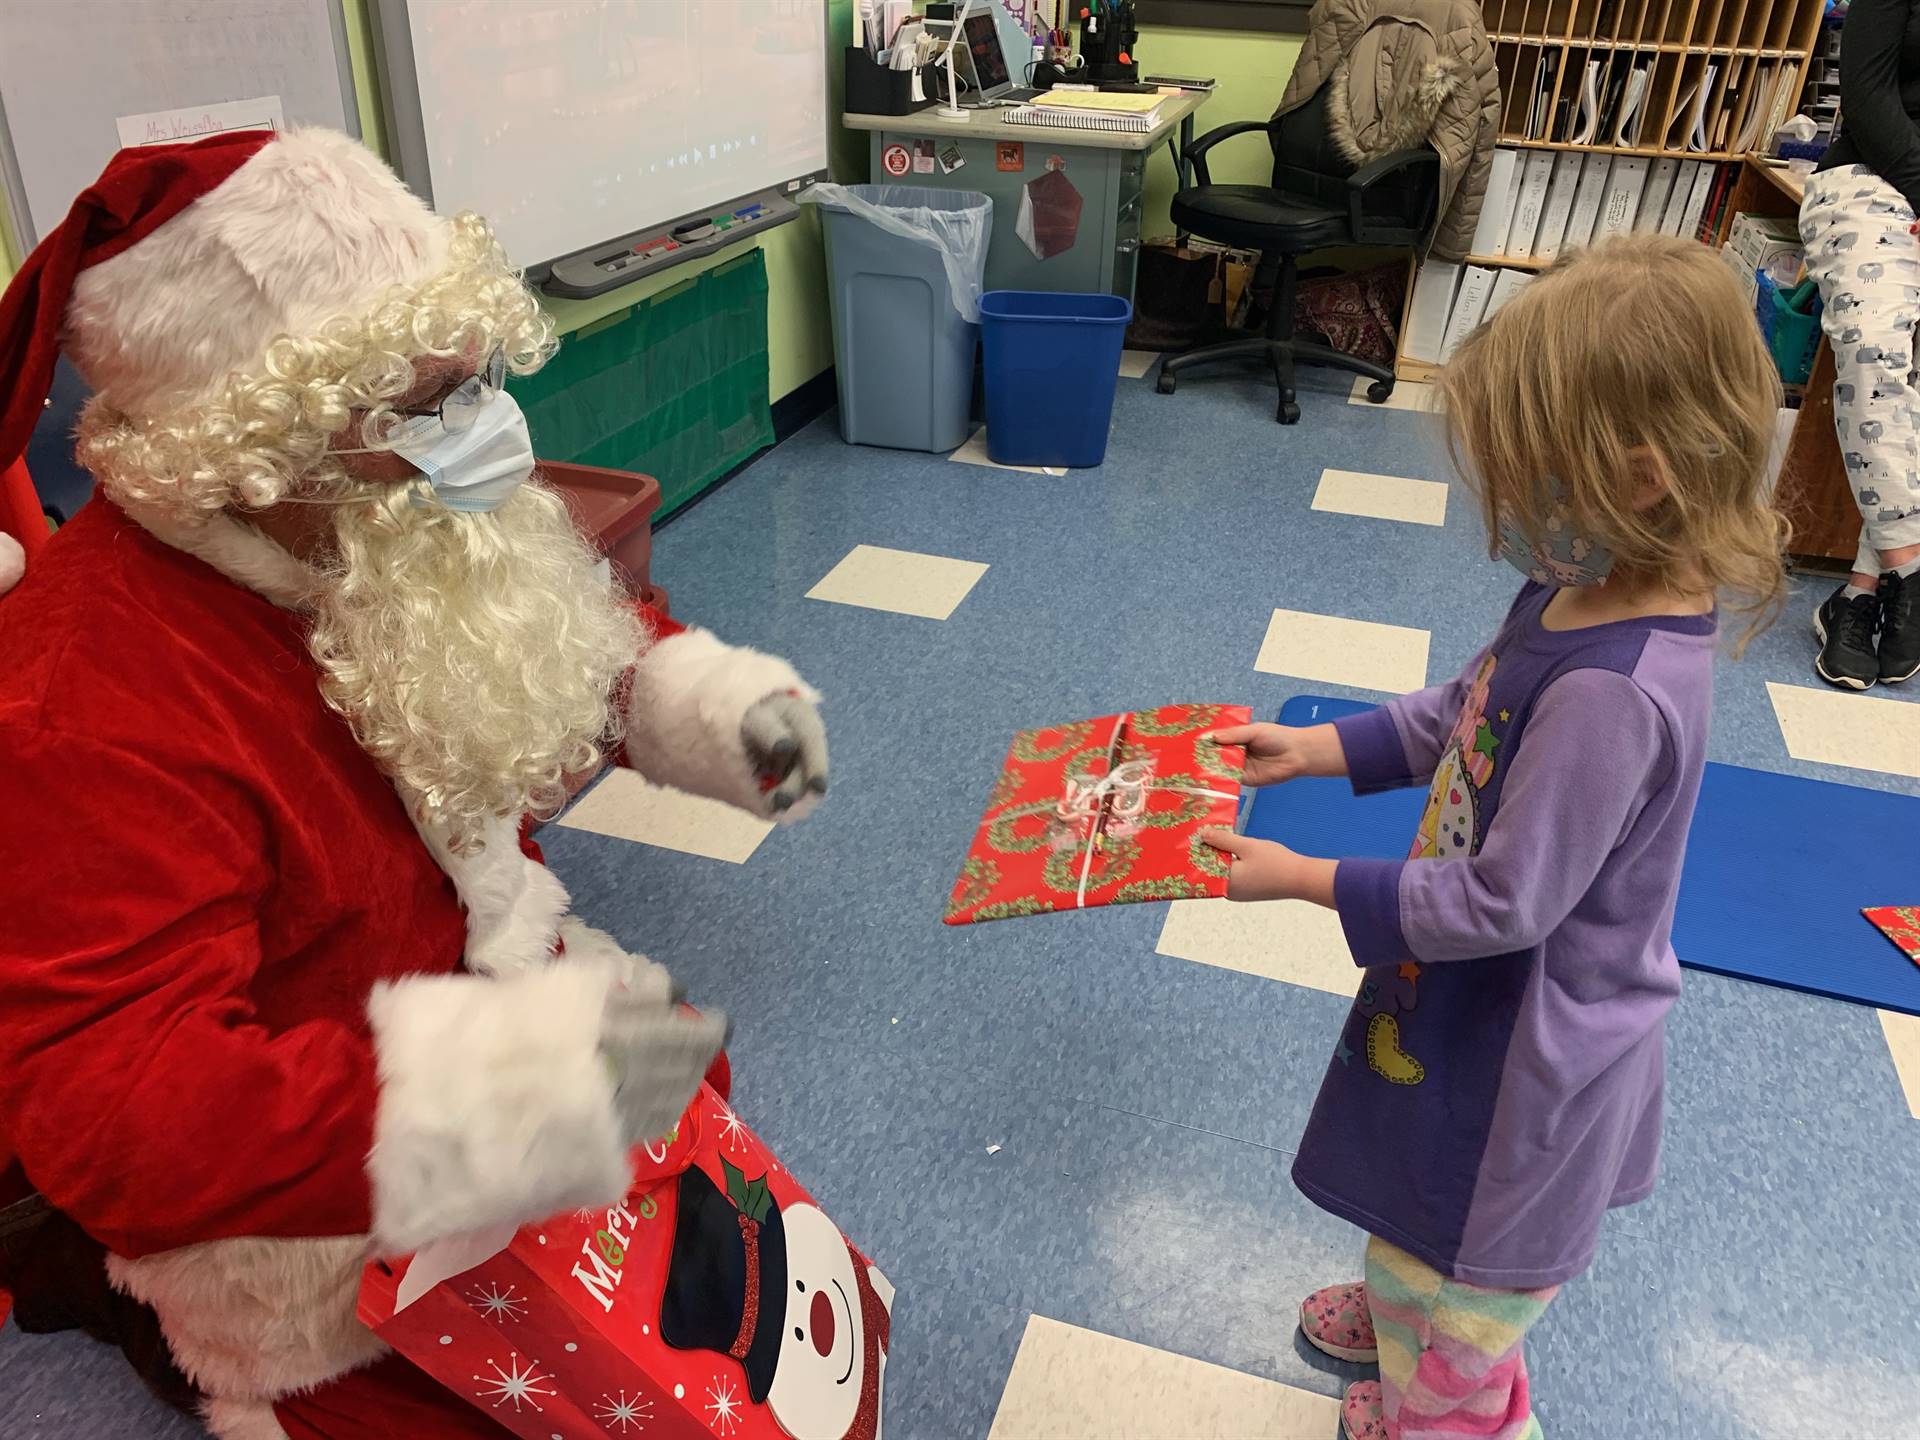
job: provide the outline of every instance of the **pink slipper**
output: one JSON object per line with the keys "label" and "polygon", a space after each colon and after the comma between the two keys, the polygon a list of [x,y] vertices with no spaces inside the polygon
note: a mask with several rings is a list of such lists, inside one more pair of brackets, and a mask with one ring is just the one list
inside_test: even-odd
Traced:
{"label": "pink slipper", "polygon": [[1345,1440],[1387,1440],[1388,1433],[1384,1419],[1382,1386],[1379,1381],[1369,1380],[1352,1384],[1346,1392],[1342,1408],[1342,1423]]}
{"label": "pink slipper", "polygon": [[1364,1283],[1355,1282],[1326,1287],[1308,1296],[1301,1304],[1299,1323],[1301,1331],[1313,1346],[1334,1358],[1355,1363],[1375,1363],[1378,1355]]}

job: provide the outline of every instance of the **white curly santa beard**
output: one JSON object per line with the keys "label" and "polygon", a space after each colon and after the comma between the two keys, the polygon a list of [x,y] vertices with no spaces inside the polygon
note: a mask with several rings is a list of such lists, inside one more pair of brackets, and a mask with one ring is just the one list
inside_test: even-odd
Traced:
{"label": "white curly santa beard", "polygon": [[641,624],[629,604],[596,573],[597,558],[578,534],[561,498],[530,482],[493,513],[452,512],[425,494],[423,485],[385,487],[377,503],[341,506],[336,519],[337,555],[326,567],[309,640],[326,700],[348,720],[358,741],[419,807],[420,819],[443,830],[456,852],[473,849],[489,819],[555,809],[564,798],[564,775],[591,766],[617,726],[613,689],[638,652]]}

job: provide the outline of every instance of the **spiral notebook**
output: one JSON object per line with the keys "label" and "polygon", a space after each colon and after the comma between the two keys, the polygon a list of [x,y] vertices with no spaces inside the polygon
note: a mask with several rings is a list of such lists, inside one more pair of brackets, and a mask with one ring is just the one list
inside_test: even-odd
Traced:
{"label": "spiral notebook", "polygon": [[1002,117],[1007,124],[1044,126],[1115,132],[1146,133],[1152,130],[1157,120],[1157,111],[1145,113],[1112,113],[1034,105],[1023,105],[1010,110]]}

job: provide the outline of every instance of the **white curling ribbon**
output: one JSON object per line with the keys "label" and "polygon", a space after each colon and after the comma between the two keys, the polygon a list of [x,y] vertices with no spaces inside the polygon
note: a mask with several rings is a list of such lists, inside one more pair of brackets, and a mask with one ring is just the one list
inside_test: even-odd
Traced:
{"label": "white curling ribbon", "polygon": [[[1130,830],[1146,810],[1149,791],[1201,796],[1237,802],[1238,794],[1205,787],[1154,782],[1152,760],[1132,760],[1113,767],[1106,775],[1093,779],[1070,776],[1056,812],[1061,820],[1078,828],[1081,822],[1092,821],[1085,841],[1075,907],[1084,908],[1093,859],[1101,836],[1108,832],[1108,822],[1118,819]],[[1130,715],[1123,715],[1110,743],[1110,752]]]}

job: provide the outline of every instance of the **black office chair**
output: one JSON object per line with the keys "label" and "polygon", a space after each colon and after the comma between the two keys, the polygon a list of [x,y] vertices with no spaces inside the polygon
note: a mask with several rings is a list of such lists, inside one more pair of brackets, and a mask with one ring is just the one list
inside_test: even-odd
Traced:
{"label": "black office chair", "polygon": [[[1177,374],[1193,367],[1231,359],[1264,358],[1270,362],[1279,390],[1278,419],[1284,425],[1298,421],[1293,372],[1297,361],[1332,366],[1373,378],[1368,397],[1378,403],[1390,397],[1395,380],[1391,369],[1328,347],[1294,338],[1293,321],[1298,255],[1333,246],[1420,245],[1436,220],[1440,160],[1428,146],[1383,156],[1357,169],[1340,157],[1326,133],[1327,86],[1306,104],[1272,121],[1234,123],[1208,132],[1184,152],[1200,183],[1176,193],[1170,213],[1180,232],[1262,252],[1256,288],[1273,290],[1263,338],[1219,343],[1168,358],[1162,363],[1157,388],[1161,394],[1174,394]],[[1233,136],[1265,132],[1274,155],[1272,186],[1212,184],[1206,157],[1213,146]]]}

